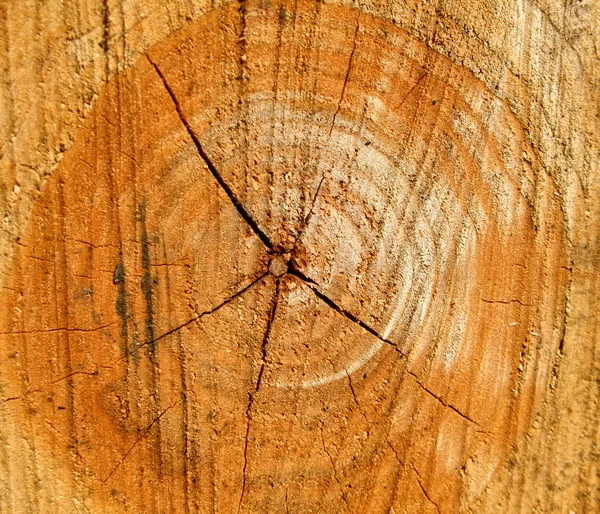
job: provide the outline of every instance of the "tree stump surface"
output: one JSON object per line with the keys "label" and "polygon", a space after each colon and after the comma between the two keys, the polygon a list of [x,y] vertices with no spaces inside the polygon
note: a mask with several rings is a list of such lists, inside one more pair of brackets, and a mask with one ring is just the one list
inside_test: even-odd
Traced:
{"label": "tree stump surface", "polygon": [[[581,2],[567,7],[518,2],[495,10],[472,1],[467,12],[457,5],[249,1],[219,5],[81,0],[69,6],[7,3],[0,6],[5,78],[0,114],[3,228],[0,307],[0,512],[593,512],[600,507],[598,475],[598,299],[599,171],[597,4]],[[29,74],[38,89],[18,81]]]}

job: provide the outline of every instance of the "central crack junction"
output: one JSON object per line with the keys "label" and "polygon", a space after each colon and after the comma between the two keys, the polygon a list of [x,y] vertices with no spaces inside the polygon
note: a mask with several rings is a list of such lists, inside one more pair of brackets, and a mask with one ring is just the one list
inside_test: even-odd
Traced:
{"label": "central crack junction", "polygon": [[272,256],[269,265],[269,270],[270,274],[277,278],[281,277],[288,272],[289,265],[290,261],[290,254],[286,253],[281,254],[276,254]]}
{"label": "central crack junction", "polygon": [[[250,285],[226,300],[222,305],[229,302],[234,298],[269,274],[278,279],[288,273],[302,280],[312,290],[315,295],[332,308],[352,322],[360,326],[385,343],[391,345],[402,358],[407,358],[395,343],[384,337],[373,328],[355,315],[338,304],[331,298],[323,292],[323,288],[303,272],[297,261],[297,243],[300,237],[296,237],[296,242],[291,249],[286,249],[274,244],[243,204],[236,196],[234,192],[225,181],[217,168],[204,150],[200,141],[185,117],[180,104],[162,72],[156,63],[147,55],[148,59],[162,82],[174,105],[176,111],[183,125],[197,149],[199,155],[215,179],[222,188],[241,217],[246,222],[257,237],[262,241],[271,257],[267,271]],[[204,313],[193,318],[182,325],[152,340],[148,344],[153,343],[202,317]],[[313,199],[313,209],[323,181],[323,176]],[[311,214],[305,219],[303,229],[307,226]]]}

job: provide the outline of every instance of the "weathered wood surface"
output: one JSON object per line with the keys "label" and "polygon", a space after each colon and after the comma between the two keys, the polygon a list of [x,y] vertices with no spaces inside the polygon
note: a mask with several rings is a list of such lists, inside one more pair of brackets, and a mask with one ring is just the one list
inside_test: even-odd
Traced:
{"label": "weathered wood surface", "polygon": [[598,400],[599,108],[598,4],[585,2],[485,4],[257,2],[211,5],[170,1],[90,2],[4,2],[0,7],[3,77],[0,106],[3,229],[0,241],[0,512],[593,512],[599,508]]}

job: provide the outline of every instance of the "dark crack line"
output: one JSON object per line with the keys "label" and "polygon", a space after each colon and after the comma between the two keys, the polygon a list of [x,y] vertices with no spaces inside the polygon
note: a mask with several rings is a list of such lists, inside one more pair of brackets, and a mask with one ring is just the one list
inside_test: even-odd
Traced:
{"label": "dark crack line", "polygon": [[[408,370],[408,372],[415,380],[422,390],[429,394],[433,398],[437,401],[442,405],[450,409],[460,416],[464,419],[477,426],[480,428],[483,428],[478,422],[463,413],[451,404],[445,401],[429,389],[422,383],[417,375],[413,371]],[[488,432],[482,431],[486,434]]]}
{"label": "dark crack line", "polygon": [[430,73],[426,71],[418,78],[416,82],[406,94],[395,108],[395,110],[399,110],[404,104],[405,102],[408,98],[419,85],[424,78]]}
{"label": "dark crack line", "polygon": [[353,46],[352,50],[350,54],[348,65],[345,77],[339,102],[338,103],[336,111],[333,116],[329,134],[331,136],[334,128],[337,116],[341,109],[341,105],[344,100],[347,86],[349,78],[351,71],[353,60],[357,45],[357,37],[359,30],[359,24],[360,12],[357,12],[356,25],[353,41]]}
{"label": "dark crack line", "polygon": [[75,238],[70,238],[66,237],[64,242],[74,242],[82,244],[89,246],[94,249],[113,248],[117,250],[119,250],[119,246],[109,243],[100,245],[96,245],[90,242]]}
{"label": "dark crack line", "polygon": [[[406,354],[401,351],[395,343],[383,337],[376,331],[353,314],[340,306],[325,294],[320,291],[320,286],[314,281],[292,266],[289,270],[288,273],[302,280],[308,285],[315,295],[334,310],[373,335],[383,342],[393,347],[401,358],[409,358]],[[415,380],[420,387],[442,405],[450,409],[466,420],[480,428],[482,432],[489,435],[489,432],[485,431],[480,424],[460,411],[451,404],[445,401],[430,390],[423,384],[415,373],[407,369],[407,371]]]}
{"label": "dark crack line", "polygon": [[95,371],[91,372],[85,371],[77,371],[70,373],[67,375],[53,381],[49,382],[48,381],[48,385],[53,385],[72,377],[77,375],[96,376],[99,374],[99,368],[97,367]]}
{"label": "dark crack line", "polygon": [[288,490],[286,487],[285,498],[285,510],[286,514],[289,514],[288,497]]}
{"label": "dark crack line", "polygon": [[512,303],[516,303],[524,307],[531,307],[531,304],[529,304],[525,303],[518,299],[506,300],[497,300],[487,299],[481,298],[480,300],[485,303],[496,304],[500,304],[507,305]]}
{"label": "dark crack line", "polygon": [[246,420],[247,420],[244,446],[242,475],[243,479],[241,493],[237,511],[239,514],[244,498],[246,487],[248,456],[247,454],[250,429],[252,418],[252,409],[255,398],[259,390],[262,381],[266,360],[266,350],[278,304],[280,291],[280,280],[277,279],[273,303],[270,311],[266,330],[261,345],[261,366],[257,378],[254,391],[248,393],[248,404],[246,410]]}
{"label": "dark crack line", "polygon": [[311,208],[309,212],[303,221],[302,232],[308,225],[311,219],[314,214],[314,210],[321,188],[326,176],[326,173],[323,173],[311,203]]}
{"label": "dark crack line", "polygon": [[95,371],[76,371],[54,380],[38,385],[36,389],[28,389],[22,396],[10,397],[0,400],[0,405],[1,405],[10,401],[22,400],[32,395],[47,392],[47,388],[51,387],[76,375],[93,376],[98,376],[100,373],[100,369],[113,369],[112,366],[102,366],[96,366]]}
{"label": "dark crack line", "polygon": [[311,286],[319,287],[319,284],[318,284],[313,280],[309,277],[305,275],[299,270],[298,270],[293,261],[289,265],[288,269],[288,273],[298,278],[306,283],[310,286],[313,287]]}
{"label": "dark crack line", "polygon": [[[11,401],[21,400],[24,397],[10,397],[3,399],[0,403],[0,405],[7,403]],[[35,391],[38,392],[40,391]]]}
{"label": "dark crack line", "polygon": [[311,203],[311,207],[308,213],[304,219],[302,225],[294,242],[292,249],[289,253],[293,254],[300,240],[307,228],[313,215],[316,204],[321,188],[327,174],[324,172],[321,178],[317,187]]}
{"label": "dark crack line", "polygon": [[246,412],[247,421],[246,428],[244,450],[243,455],[242,480],[242,487],[240,497],[238,504],[237,513],[239,514],[243,501],[246,489],[247,471],[248,457],[247,459],[248,445],[249,435],[250,429],[251,415],[250,411],[252,404],[252,396],[250,393],[250,397]]}
{"label": "dark crack line", "polygon": [[347,370],[345,372],[348,379],[349,388],[352,394],[355,403],[361,412],[361,413],[367,422],[369,421],[366,418],[366,417],[362,411],[353,383],[350,373],[349,374]]}
{"label": "dark crack line", "polygon": [[170,410],[178,405],[181,401],[180,399],[172,405],[166,408],[154,419],[137,439],[112,470],[108,475],[102,482],[104,485],[119,468],[134,449],[141,441],[151,430],[156,423]]}
{"label": "dark crack line", "polygon": [[225,192],[229,199],[240,215],[246,222],[269,250],[273,250],[274,246],[266,234],[260,228],[257,223],[243,205],[223,178],[203,148],[199,140],[184,115],[180,105],[174,93],[157,64],[154,63],[148,54],[145,54],[148,60],[155,70],[161,80],[173,103],[177,113],[193,142],[201,158],[205,163],[213,176]]}
{"label": "dark crack line", "polygon": [[10,332],[0,332],[0,335],[22,335],[45,334],[63,332],[86,333],[94,332],[105,329],[115,324],[115,322],[108,324],[93,328],[88,329],[71,327],[63,327],[48,329],[40,329],[26,330]]}
{"label": "dark crack line", "polygon": [[25,255],[26,258],[28,258],[41,261],[44,262],[50,263],[54,263],[54,260],[52,259],[46,259],[38,256],[32,255]]}
{"label": "dark crack line", "polygon": [[421,477],[416,468],[414,465],[410,465],[415,473],[417,478],[417,482],[419,485],[423,493],[429,502],[435,507],[437,512],[440,513],[440,510],[436,502],[434,502],[422,484],[421,479]]}
{"label": "dark crack line", "polygon": [[356,406],[359,412],[365,421],[369,430],[371,424],[360,404],[358,398],[356,391],[354,387],[353,381],[350,373],[346,369],[346,375],[348,380],[349,388],[351,392]]}
{"label": "dark crack line", "polygon": [[339,479],[337,468],[334,461],[332,456],[328,450],[325,443],[323,431],[323,427],[321,425],[320,430],[322,446],[323,450],[329,459],[334,474],[334,478],[338,486],[338,488],[342,497],[342,500],[348,508],[348,502],[346,497],[346,493]]}
{"label": "dark crack line", "polygon": [[399,465],[400,465],[403,469],[405,465],[400,458],[396,450],[392,444],[386,434],[385,433],[384,437],[386,442],[388,446],[391,450],[395,457]]}
{"label": "dark crack line", "polygon": [[251,288],[266,277],[270,273],[267,271],[249,284],[231,296],[227,298],[217,306],[207,311],[205,311],[197,315],[180,325],[143,344],[139,346],[139,348],[156,343],[162,339],[174,333],[199,320],[205,316],[210,315],[231,302]]}
{"label": "dark crack line", "polygon": [[316,296],[333,309],[377,338],[383,342],[393,347],[402,359],[408,356],[402,352],[395,343],[385,338],[376,331],[353,314],[340,306],[325,294],[320,291],[320,286],[316,282],[305,275],[293,266],[289,269],[288,273],[304,281],[311,289]]}
{"label": "dark crack line", "polygon": [[269,318],[267,323],[267,327],[261,346],[261,367],[258,375],[255,389],[255,393],[257,393],[260,387],[265,366],[266,360],[266,350],[269,338],[271,333],[273,322],[274,321],[278,304],[280,291],[280,281],[281,280],[277,279],[273,305],[269,314]]}

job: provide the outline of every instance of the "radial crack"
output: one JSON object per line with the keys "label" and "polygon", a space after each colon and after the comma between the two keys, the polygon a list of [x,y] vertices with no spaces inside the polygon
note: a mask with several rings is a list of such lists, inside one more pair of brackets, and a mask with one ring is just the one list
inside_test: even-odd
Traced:
{"label": "radial crack", "polygon": [[96,368],[97,369],[91,372],[85,371],[78,371],[72,372],[67,375],[57,379],[48,383],[48,385],[53,385],[72,377],[78,375],[96,376],[99,374],[99,370],[100,369]]}
{"label": "radial crack", "polygon": [[346,370],[346,375],[348,380],[349,388],[352,394],[355,403],[363,415],[366,421],[366,417],[362,411],[353,383],[350,373],[349,374]]}
{"label": "radial crack", "polygon": [[352,66],[354,55],[356,50],[357,42],[357,37],[359,30],[359,24],[360,12],[357,12],[356,24],[353,41],[353,47],[350,55],[347,69],[341,93],[337,108],[332,119],[332,122],[330,127],[329,136],[331,136],[335,123],[337,116],[341,109],[341,105],[345,97],[345,94]]}
{"label": "radial crack", "polygon": [[[319,285],[314,281],[295,268],[291,266],[289,273],[303,280],[311,289],[316,296],[329,306],[348,319],[361,327],[382,341],[391,346],[397,351],[401,358],[407,358],[407,355],[398,348],[396,344],[380,335],[378,332],[358,318],[353,314],[340,306],[330,298],[319,290]],[[407,370],[410,375],[414,377],[418,385],[426,392],[444,406],[450,409],[466,420],[481,428],[481,425],[474,420],[457,409],[457,408],[445,401],[430,390],[421,382],[419,378],[414,372]],[[488,433],[484,430],[481,431]]]}
{"label": "radial crack", "polygon": [[314,209],[316,205],[316,202],[326,175],[324,172],[315,191],[311,204],[311,207],[308,213],[304,219],[296,237],[292,248],[290,253],[293,254],[297,246],[297,245],[306,229],[314,213]]}
{"label": "radial crack", "polygon": [[108,324],[93,328],[86,329],[88,328],[65,327],[61,327],[49,329],[39,329],[25,330],[9,332],[0,332],[0,335],[24,335],[43,334],[61,332],[68,332],[81,333],[94,332],[105,329],[115,324],[114,322]]}
{"label": "radial crack", "polygon": [[365,421],[367,425],[367,427],[370,427],[370,423],[359,402],[358,397],[356,393],[351,375],[348,371],[346,371],[346,375],[348,380],[349,388],[352,394],[354,401],[354,402],[357,407],[359,411],[359,412]]}
{"label": "radial crack", "polygon": [[10,397],[0,400],[0,405],[10,401],[26,399],[30,395],[47,392],[47,388],[51,387],[77,375],[92,376],[98,376],[101,368],[106,369],[114,369],[110,366],[97,366],[94,371],[76,371],[68,374],[57,379],[40,384],[38,384],[37,389],[28,389],[22,396]]}
{"label": "radial crack", "polygon": [[20,400],[23,398],[21,397],[9,397],[7,398],[6,398],[1,401],[0,400],[0,405],[3,404],[7,403],[11,401]]}
{"label": "radial crack", "polygon": [[413,376],[418,385],[427,393],[437,401],[444,406],[450,409],[456,413],[464,419],[472,423],[481,428],[482,428],[480,424],[471,418],[460,411],[455,407],[444,400],[429,389],[422,383],[417,375],[408,369],[408,373]]}
{"label": "radial crack", "polygon": [[525,303],[518,299],[502,300],[497,300],[481,298],[480,300],[485,303],[496,304],[500,304],[507,305],[512,303],[516,303],[524,307],[531,307],[531,304],[529,304]]}
{"label": "radial crack", "polygon": [[321,425],[320,429],[322,446],[325,453],[328,457],[334,474],[334,478],[338,486],[340,493],[342,497],[342,500],[345,504],[348,508],[348,501],[347,503],[346,493],[339,479],[337,469],[335,463],[331,454],[327,449],[324,438],[323,432],[323,428]]}
{"label": "radial crack", "polygon": [[250,427],[252,419],[252,409],[255,398],[259,390],[261,383],[266,361],[266,349],[271,332],[273,321],[274,321],[279,299],[279,290],[280,282],[277,278],[274,298],[269,315],[265,333],[261,345],[261,364],[253,392],[248,392],[248,402],[246,410],[246,421],[247,419],[243,457],[242,480],[242,488],[237,510],[238,514],[240,512],[245,493],[246,488],[247,468],[248,460],[247,456]]}
{"label": "radial crack", "polygon": [[293,266],[289,268],[289,273],[303,280],[311,289],[316,296],[333,309],[354,323],[358,325],[383,342],[393,347],[402,359],[407,357],[398,347],[395,343],[385,338],[374,329],[365,323],[356,316],[339,305],[326,295],[320,291],[320,286],[316,282],[305,275]]}
{"label": "radial crack", "polygon": [[390,448],[394,455],[399,465],[400,465],[403,469],[405,465],[400,458],[396,450],[389,440],[387,436],[388,435],[384,435],[385,440],[389,448]]}
{"label": "radial crack", "polygon": [[170,410],[179,404],[182,400],[179,400],[172,405],[166,408],[152,421],[124,455],[121,459],[107,476],[102,482],[103,484],[107,482],[123,463],[129,455],[133,450],[150,431],[157,422]]}
{"label": "radial crack", "polygon": [[413,464],[412,466],[411,466],[416,475],[417,482],[419,485],[423,493],[429,502],[435,507],[437,512],[440,513],[440,510],[436,502],[434,502],[422,484],[421,479],[421,477],[416,468]]}
{"label": "radial crack", "polygon": [[421,82],[428,74],[428,72],[424,72],[418,79],[414,85],[411,88],[405,95],[400,102],[395,108],[395,110],[399,110],[403,105],[408,98],[418,86]]}
{"label": "radial crack", "polygon": [[187,131],[197,149],[198,153],[207,166],[212,175],[222,188],[239,214],[246,222],[269,250],[273,250],[274,246],[264,231],[259,226],[242,203],[236,196],[233,191],[225,181],[220,173],[205,151],[196,135],[184,115],[178,100],[163,74],[157,64],[156,65],[147,53],[146,55],[148,60],[155,70],[161,80],[173,103],[180,119]]}
{"label": "radial crack", "polygon": [[231,302],[251,288],[267,276],[270,273],[267,271],[253,281],[251,283],[223,301],[219,304],[211,309],[203,312],[197,315],[180,325],[143,344],[139,348],[149,345],[154,344],[164,338],[174,333],[199,320],[205,316],[210,315]]}
{"label": "radial crack", "polygon": [[280,287],[280,283],[279,278],[276,282],[276,287],[273,305],[272,306],[267,324],[267,328],[261,345],[261,367],[258,375],[255,390],[255,394],[259,390],[261,383],[265,365],[266,359],[266,349],[267,345],[270,335],[278,304],[279,299]]}
{"label": "radial crack", "polygon": [[[407,355],[398,348],[396,344],[380,335],[378,332],[351,313],[339,305],[326,295],[320,291],[320,287],[316,282],[291,265],[289,273],[301,279],[307,284],[316,296],[329,306],[348,319],[361,327],[382,341],[394,348],[401,358],[407,358]],[[450,409],[466,420],[482,429],[481,425],[471,418],[460,411],[451,404],[445,401],[430,390],[421,382],[419,378],[414,372],[407,370],[410,375],[413,376],[418,385],[426,392],[444,406]],[[481,431],[484,433],[489,433],[484,430]],[[353,387],[352,392],[354,393]]]}

